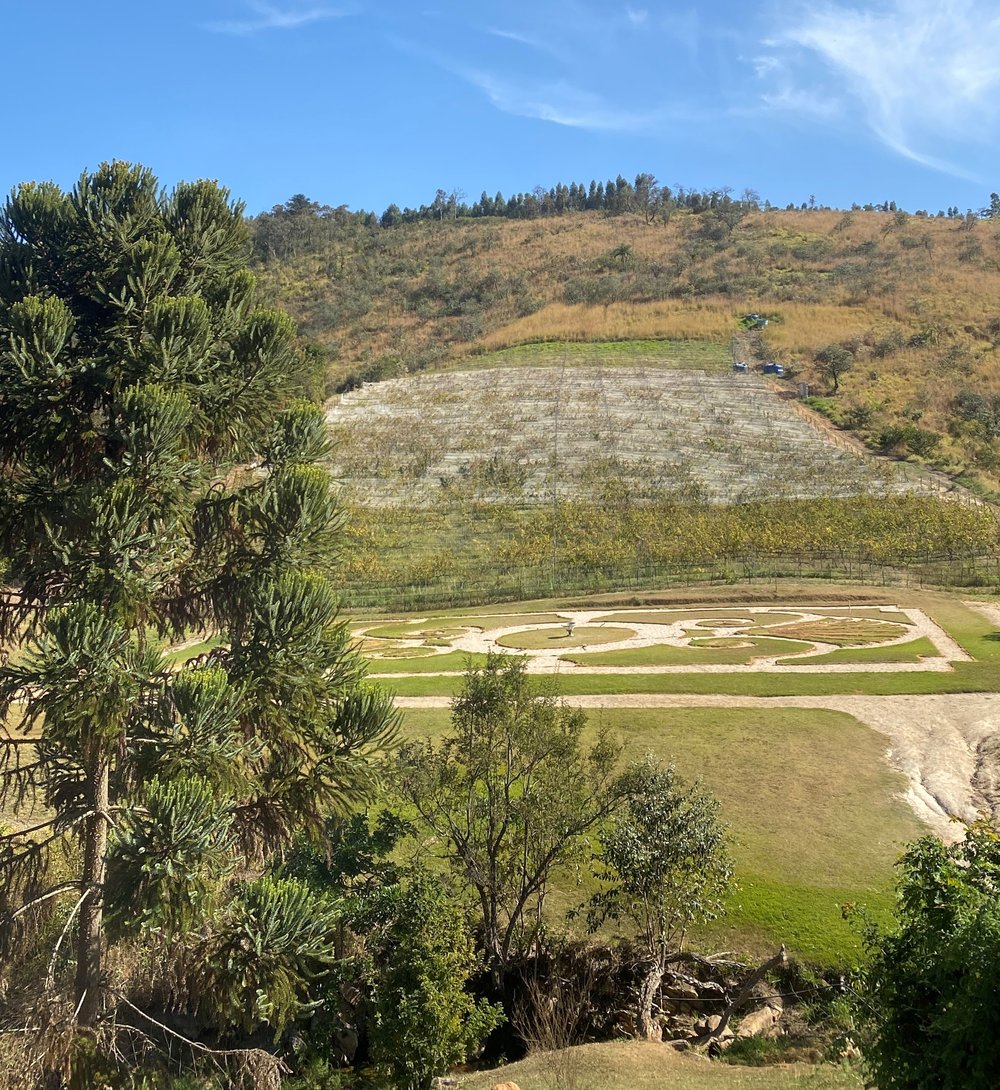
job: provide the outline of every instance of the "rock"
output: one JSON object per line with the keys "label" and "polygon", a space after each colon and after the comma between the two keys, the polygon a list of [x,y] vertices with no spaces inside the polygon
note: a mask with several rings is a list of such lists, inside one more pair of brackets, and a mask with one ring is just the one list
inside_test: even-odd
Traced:
{"label": "rock", "polygon": [[679,1052],[681,1052],[689,1050],[691,1046],[689,1040],[685,1038],[681,1038],[668,1042],[670,1046]]}
{"label": "rock", "polygon": [[335,1038],[344,1061],[349,1064],[352,1063],[359,1047],[359,1039],[357,1031],[352,1027],[341,1027],[335,1031]]}
{"label": "rock", "polygon": [[736,1038],[742,1038],[757,1036],[771,1036],[775,1034],[782,1010],[769,1004],[746,1015],[741,1021],[736,1031]]}
{"label": "rock", "polygon": [[700,982],[698,986],[699,997],[702,1002],[724,1002],[726,999],[726,992],[722,985],[715,982],[710,981],[708,982]]}
{"label": "rock", "polygon": [[665,987],[662,992],[663,996],[669,1000],[693,1001],[694,1002],[698,1001],[700,997],[699,992],[694,986],[686,983],[674,983]]}
{"label": "rock", "polygon": [[[715,1032],[722,1021],[721,1015],[710,1015],[697,1021],[694,1025],[694,1031],[697,1036],[707,1036]],[[734,1036],[732,1029],[728,1024],[722,1034],[722,1038],[729,1038]]]}
{"label": "rock", "polygon": [[495,1084],[491,1087],[491,1090],[520,1090],[520,1087],[514,1082],[507,1081]]}

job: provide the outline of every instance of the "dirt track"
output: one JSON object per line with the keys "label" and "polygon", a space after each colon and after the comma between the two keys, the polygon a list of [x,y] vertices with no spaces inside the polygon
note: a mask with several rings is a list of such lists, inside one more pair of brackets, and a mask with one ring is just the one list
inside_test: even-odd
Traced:
{"label": "dirt track", "polygon": [[[845,712],[889,738],[888,762],[907,777],[910,785],[905,798],[916,814],[944,839],[953,840],[961,835],[961,827],[952,822],[952,816],[970,820],[983,810],[1000,817],[1000,792],[996,792],[997,771],[988,752],[1000,737],[1000,695],[987,694],[877,697],[853,696],[759,698],[716,695],[621,694],[597,696],[566,696],[567,703],[584,708],[680,708],[684,707],[769,708],[777,707],[820,708]],[[400,708],[448,708],[449,697],[396,697]]]}

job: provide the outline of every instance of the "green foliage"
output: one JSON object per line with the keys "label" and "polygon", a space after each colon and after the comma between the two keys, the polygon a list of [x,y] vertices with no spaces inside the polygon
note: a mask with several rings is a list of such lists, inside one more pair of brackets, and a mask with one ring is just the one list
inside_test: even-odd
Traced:
{"label": "green foliage", "polygon": [[749,1067],[768,1067],[784,1063],[794,1062],[800,1057],[795,1053],[801,1047],[798,1042],[787,1038],[768,1038],[758,1035],[735,1039],[723,1050],[718,1058],[725,1063]]}
{"label": "green foliage", "polygon": [[215,923],[212,934],[197,945],[193,956],[201,963],[197,985],[198,1000],[231,1033],[239,1028],[248,1033],[263,1022],[276,1033],[311,1007],[309,988],[336,961],[335,932],[340,913],[333,901],[315,892],[298,879],[266,876],[243,885]]}
{"label": "green foliage", "polygon": [[961,559],[995,556],[1000,545],[1000,525],[992,508],[930,496],[865,496],[806,499],[772,499],[727,506],[672,499],[610,504],[578,500],[530,510],[506,505],[468,505],[453,520],[436,509],[352,508],[348,531],[353,547],[342,569],[345,598],[354,604],[391,608],[425,608],[430,604],[461,604],[486,598],[499,601],[618,588],[640,588],[682,581],[755,579],[764,575],[844,576],[882,582],[898,567],[915,567],[914,579],[929,560],[943,562],[922,576],[927,583],[958,583],[973,573]]}
{"label": "green foliage", "polygon": [[910,423],[892,424],[881,430],[876,437],[877,446],[885,451],[894,451],[903,449],[920,457],[931,457],[943,437],[938,434]]}
{"label": "green foliage", "polygon": [[411,743],[402,749],[398,784],[401,797],[414,811],[417,828],[428,831],[460,880],[472,886],[477,898],[487,963],[495,974],[529,943],[540,922],[540,913],[554,869],[584,855],[589,835],[618,805],[621,792],[614,771],[620,749],[604,731],[588,750],[582,742],[586,716],[539,692],[529,681],[523,660],[514,656],[490,654],[482,667],[470,666],[452,706],[452,729],[440,745]]}
{"label": "green foliage", "polygon": [[445,898],[439,881],[419,872],[404,883],[386,890],[380,901],[371,906],[372,928],[368,937],[374,960],[372,1012],[370,1030],[373,1059],[401,1090],[426,1090],[434,1076],[443,1074],[453,1065],[464,1061],[480,1047],[486,1035],[503,1022],[503,1008],[475,999],[464,989],[469,977],[481,967],[473,940],[461,912]]}
{"label": "green foliage", "polygon": [[318,843],[302,837],[282,868],[283,873],[304,879],[313,888],[346,898],[359,896],[367,892],[398,883],[402,876],[401,867],[392,858],[399,842],[412,831],[410,825],[388,810],[382,809],[371,823],[368,814],[356,813],[347,818],[333,817],[327,820],[324,837]]}
{"label": "green foliage", "polygon": [[864,1053],[879,1086],[901,1090],[986,1090],[996,1085],[996,1074],[1000,1067],[1000,1010],[996,1002],[995,970],[1000,956],[1000,833],[986,821],[979,821],[967,827],[965,841],[947,846],[929,836],[914,842],[901,859],[896,925],[886,932],[869,927],[865,937],[869,960],[864,970],[860,1014],[869,1034]]}
{"label": "green foliage", "polygon": [[[70,194],[50,185],[22,185],[5,201],[0,216],[0,546],[9,593],[0,608],[0,634],[22,645],[0,669],[0,713],[37,734],[36,757],[26,771],[5,731],[0,737],[0,802],[44,819],[32,833],[12,832],[1,841],[0,866],[8,909],[37,893],[57,849],[68,859],[66,945],[75,952],[76,981],[62,979],[65,960],[53,959],[56,992],[85,1028],[96,1024],[119,993],[107,944],[137,934],[169,956],[148,989],[170,989],[175,1009],[198,1001],[227,1027],[282,1026],[301,1011],[309,985],[331,956],[332,911],[299,883],[254,877],[304,831],[318,832],[331,811],[347,811],[373,789],[376,757],[392,741],[395,717],[387,696],[361,686],[362,665],[350,649],[328,570],[336,557],[341,521],[333,483],[318,461],[328,454],[322,410],[291,398],[300,358],[290,317],[257,305],[242,207],[213,182],[183,183],[167,194],[147,169],[116,161],[82,177]],[[208,662],[170,670],[159,648],[194,631],[218,634]],[[238,866],[242,885],[227,881]]]}
{"label": "green foliage", "polygon": [[[325,1063],[340,1059],[333,1041],[345,1022],[363,1021],[369,1028],[373,1061],[398,1087],[421,1087],[477,1050],[485,1036],[503,1019],[500,1010],[474,998],[465,990],[471,977],[483,968],[464,914],[448,897],[442,879],[415,865],[405,869],[397,863],[399,842],[412,828],[386,809],[372,822],[367,814],[355,814],[347,819],[330,819],[322,846],[302,841],[282,870],[301,877],[315,893],[337,903],[342,958],[335,973],[317,990],[317,1010],[304,1031],[305,1053]],[[361,993],[360,1010],[347,1011],[344,993]]]}
{"label": "green foliage", "polygon": [[837,344],[830,344],[815,353],[820,375],[832,384],[834,394],[838,391],[840,378],[854,367],[854,357],[852,353],[847,347]]}
{"label": "green foliage", "polygon": [[155,777],[136,794],[135,808],[124,813],[114,829],[109,853],[106,895],[110,923],[119,931],[162,931],[169,935],[181,935],[199,925],[212,912],[221,880],[234,869],[231,813],[219,805],[219,798],[207,780],[193,776],[162,781]]}
{"label": "green foliage", "polygon": [[595,928],[607,919],[631,918],[649,955],[661,962],[667,952],[680,946],[689,925],[719,917],[732,876],[732,864],[726,848],[726,831],[719,821],[719,802],[700,785],[686,786],[671,766],[663,767],[649,754],[644,762],[630,769],[622,781],[627,804],[601,835],[601,851],[597,857],[606,888],[593,897],[590,918]]}

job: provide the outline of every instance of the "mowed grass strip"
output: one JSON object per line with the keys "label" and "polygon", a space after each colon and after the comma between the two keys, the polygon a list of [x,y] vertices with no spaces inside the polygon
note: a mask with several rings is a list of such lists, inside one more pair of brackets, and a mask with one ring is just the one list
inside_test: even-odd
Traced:
{"label": "mowed grass strip", "polygon": [[[863,901],[878,918],[886,917],[892,902],[893,865],[904,843],[926,830],[899,797],[907,781],[885,764],[885,738],[852,717],[835,711],[787,708],[767,709],[680,708],[676,709],[604,709],[588,712],[588,733],[601,725],[610,728],[625,745],[625,760],[640,760],[647,752],[675,765],[688,780],[701,779],[720,800],[723,818],[730,828],[739,889],[730,897],[726,918],[700,930],[694,941],[756,955],[773,951],[782,941],[799,956],[825,966],[853,961],[858,951],[857,935],[841,921],[842,904]],[[404,710],[404,731],[411,737],[439,739],[449,728],[448,710]],[[552,894],[551,905],[557,917],[580,902],[596,888],[588,878],[580,887],[574,873]]]}
{"label": "mowed grass strip", "polygon": [[832,652],[795,659],[778,659],[778,665],[842,664],[847,663],[916,663],[926,658],[939,657],[939,651],[929,638],[922,637],[905,643],[882,646],[845,647]]}
{"label": "mowed grass strip", "polygon": [[[1000,692],[1000,662],[960,662],[949,671],[785,673],[781,672],[632,674],[559,674],[551,677],[554,689],[563,695],[693,694],[760,697],[854,695],[878,696]],[[449,696],[457,692],[462,682],[461,676],[395,678],[391,686],[399,696]]]}
{"label": "mowed grass strip", "polygon": [[748,1067],[709,1062],[702,1057],[681,1054],[661,1043],[641,1041],[618,1041],[582,1045],[556,1053],[540,1052],[510,1065],[459,1077],[458,1090],[488,1090],[496,1084],[510,1082],[530,1090],[640,1090],[757,1090],[859,1090],[864,1085],[860,1075],[845,1067],[832,1065],[793,1064],[768,1067]]}
{"label": "mowed grass strip", "polygon": [[[380,674],[389,674],[397,672],[410,673],[432,673],[456,671],[463,671],[470,665],[483,665],[487,659],[485,654],[454,651],[440,654],[432,654],[414,658],[396,657],[371,660],[369,664],[369,675],[375,679]],[[393,689],[399,683],[409,679],[394,679]],[[455,679],[439,678],[432,680],[445,681]]]}
{"label": "mowed grass strip", "polygon": [[369,629],[363,633],[365,637],[376,639],[449,639],[463,634],[465,630],[462,626],[453,625],[443,626],[430,624],[417,623],[409,625],[393,624],[379,626]]}
{"label": "mowed grass strip", "polygon": [[[507,344],[496,351],[465,357],[439,369],[463,371],[530,366],[607,366],[681,368],[729,370],[730,358],[725,339],[608,339],[604,340],[578,336],[565,340],[558,339],[558,333],[572,329],[577,333],[579,317],[595,311],[577,307],[561,307],[558,324],[545,326],[542,333],[538,328],[500,333],[495,344]],[[722,316],[716,318],[718,329],[724,328],[732,319]],[[562,324],[568,316],[570,325]],[[527,343],[511,344],[519,340]]]}
{"label": "mowed grass strip", "polygon": [[932,621],[942,628],[969,654],[975,659],[987,662],[1000,662],[1000,630],[984,616],[957,599],[940,596],[928,596],[919,601],[920,606]]}
{"label": "mowed grass strip", "polygon": [[[753,615],[746,610],[732,609],[709,609],[678,610],[674,611],[664,610],[613,612],[601,618],[603,623],[637,623],[668,624],[706,619],[715,619],[725,621],[752,623]],[[797,619],[797,615],[789,614],[783,618],[790,621]]]}
{"label": "mowed grass strip", "polygon": [[603,652],[566,654],[562,658],[582,666],[641,666],[714,664],[719,665],[745,665],[763,657],[809,650],[810,644],[787,639],[749,637],[739,642],[751,645],[714,647],[706,645],[679,647],[662,644]]}
{"label": "mowed grass strip", "polygon": [[200,655],[205,654],[221,646],[226,642],[222,636],[216,635],[186,646],[167,652],[164,657],[165,661],[168,666],[180,665]]}
{"label": "mowed grass strip", "polygon": [[528,650],[560,650],[566,648],[624,641],[637,635],[634,630],[620,627],[591,625],[578,627],[569,635],[564,628],[554,628],[527,630],[507,634],[495,640],[498,646]]}
{"label": "mowed grass strip", "polygon": [[439,617],[426,617],[410,621],[400,620],[380,624],[377,620],[351,621],[352,630],[367,628],[366,635],[378,638],[418,638],[446,633],[457,635],[469,628],[478,628],[486,631],[507,628],[522,624],[558,623],[566,619],[559,613],[522,614],[508,613],[494,615],[484,614],[461,616],[443,615]]}

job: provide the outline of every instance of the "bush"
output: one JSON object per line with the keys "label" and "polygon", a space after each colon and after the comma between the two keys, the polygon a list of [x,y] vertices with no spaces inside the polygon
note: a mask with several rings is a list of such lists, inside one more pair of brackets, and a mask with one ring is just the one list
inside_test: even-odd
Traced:
{"label": "bush", "polygon": [[969,826],[965,841],[946,846],[930,835],[915,842],[902,857],[896,927],[887,932],[868,926],[864,939],[869,960],[863,975],[859,1017],[866,1029],[865,1055],[878,1086],[900,1090],[993,1090],[1000,1067],[1000,1006],[996,1001],[996,967],[1000,960],[1000,899],[997,895],[997,876],[1000,871],[1000,832],[985,821]]}
{"label": "bush", "polygon": [[926,458],[931,456],[942,438],[938,433],[909,424],[895,424],[882,429],[876,437],[876,444],[883,452],[888,452],[904,450],[920,457]]}

